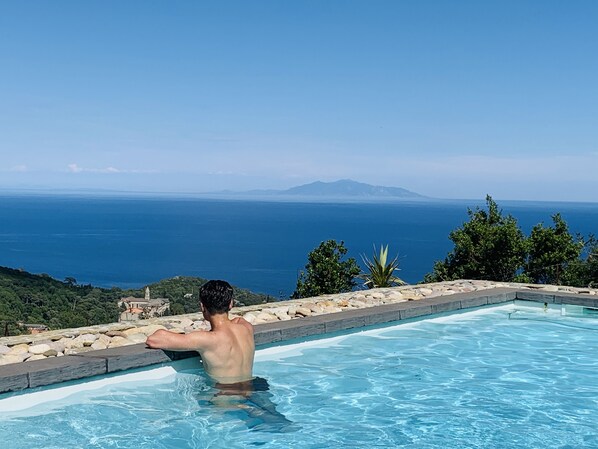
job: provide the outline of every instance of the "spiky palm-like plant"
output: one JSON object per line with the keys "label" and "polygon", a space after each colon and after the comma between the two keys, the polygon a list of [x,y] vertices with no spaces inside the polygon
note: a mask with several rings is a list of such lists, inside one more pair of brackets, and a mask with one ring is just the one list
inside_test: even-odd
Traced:
{"label": "spiky palm-like plant", "polygon": [[360,277],[365,280],[364,285],[369,288],[388,287],[407,284],[401,279],[393,274],[394,272],[399,270],[398,255],[388,263],[388,245],[384,246],[381,245],[378,255],[374,245],[374,251],[373,260],[371,260],[364,255],[362,255],[362,259],[369,272],[360,274]]}

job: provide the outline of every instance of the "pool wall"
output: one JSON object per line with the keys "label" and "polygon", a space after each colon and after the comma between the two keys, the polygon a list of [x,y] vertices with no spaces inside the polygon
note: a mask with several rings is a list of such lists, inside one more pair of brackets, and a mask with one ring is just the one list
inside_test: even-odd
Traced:
{"label": "pool wall", "polygon": [[[369,308],[348,310],[338,313],[306,317],[295,320],[259,324],[255,326],[255,335],[256,345],[263,345],[387,323],[485,306],[512,302],[516,300],[552,304],[569,304],[598,309],[598,297],[558,292],[542,292],[509,288],[493,289],[384,305]],[[15,391],[80,379],[197,356],[196,352],[177,352],[148,349],[143,342],[139,344],[27,362],[0,366],[0,393]]]}

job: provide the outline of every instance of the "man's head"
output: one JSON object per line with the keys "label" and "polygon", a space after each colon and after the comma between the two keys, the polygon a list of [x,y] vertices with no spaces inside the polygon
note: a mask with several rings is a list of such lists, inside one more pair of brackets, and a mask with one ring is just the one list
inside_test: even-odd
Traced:
{"label": "man's head", "polygon": [[226,313],[230,310],[233,297],[233,290],[228,282],[220,280],[211,280],[201,286],[199,293],[201,303],[208,313],[212,315]]}

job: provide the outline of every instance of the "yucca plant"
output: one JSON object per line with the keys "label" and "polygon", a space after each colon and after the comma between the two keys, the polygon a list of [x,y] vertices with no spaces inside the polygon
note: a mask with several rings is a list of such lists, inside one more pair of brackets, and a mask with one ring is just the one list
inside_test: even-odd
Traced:
{"label": "yucca plant", "polygon": [[388,245],[380,247],[379,253],[377,253],[375,245],[374,248],[373,260],[371,260],[364,255],[362,255],[362,259],[369,272],[362,273],[359,277],[365,280],[364,285],[369,288],[389,287],[407,284],[401,279],[393,274],[394,272],[399,270],[398,255],[388,263]]}

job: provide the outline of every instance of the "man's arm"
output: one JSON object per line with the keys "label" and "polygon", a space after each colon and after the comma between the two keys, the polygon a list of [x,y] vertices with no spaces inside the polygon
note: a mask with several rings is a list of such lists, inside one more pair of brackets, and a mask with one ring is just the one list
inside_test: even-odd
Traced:
{"label": "man's arm", "polygon": [[162,349],[175,351],[200,350],[209,346],[212,339],[210,333],[206,331],[196,331],[185,334],[180,334],[161,329],[162,330],[158,330],[148,337],[146,343],[148,347],[155,349]]}

